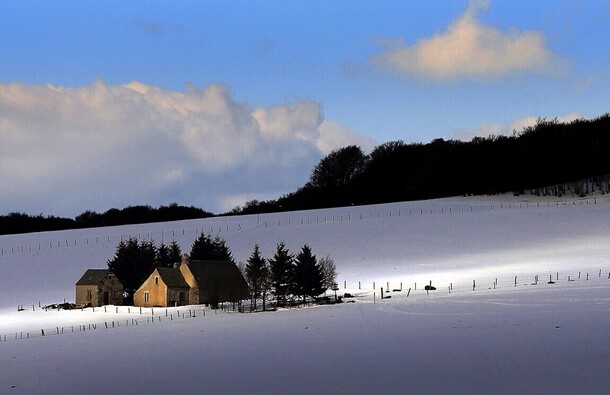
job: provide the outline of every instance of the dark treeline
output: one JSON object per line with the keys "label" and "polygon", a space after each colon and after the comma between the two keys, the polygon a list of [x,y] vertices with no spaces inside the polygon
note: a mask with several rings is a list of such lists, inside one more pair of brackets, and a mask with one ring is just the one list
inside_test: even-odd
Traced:
{"label": "dark treeline", "polygon": [[[568,193],[582,195],[590,192],[593,184],[604,193],[609,193],[610,172],[610,113],[595,119],[561,123],[556,120],[539,119],[536,125],[514,132],[512,136],[500,136],[476,137],[469,142],[438,139],[426,144],[394,141],[379,145],[366,156],[358,146],[349,146],[331,152],[315,166],[307,183],[296,191],[283,196],[276,200],[260,201],[252,200],[226,214],[250,214],[427,199],[454,196],[493,194],[506,192],[562,195]],[[113,208],[101,214],[87,210],[73,219],[17,213],[0,216],[0,234],[6,234],[170,221],[210,217],[215,214],[193,207],[172,205],[155,208],[144,206],[133,206],[122,209]]]}
{"label": "dark treeline", "polygon": [[563,124],[555,120],[539,119],[535,125],[509,136],[476,137],[469,142],[437,139],[427,144],[393,141],[377,146],[369,155],[365,155],[358,146],[350,146],[333,151],[319,162],[312,172],[309,182],[298,190],[275,200],[261,202],[254,200],[234,209],[230,214],[245,214],[403,201],[465,195],[494,194],[508,192],[518,194],[548,192],[548,186],[554,186],[552,194],[560,196],[568,190],[577,195],[588,192],[581,180],[594,179],[607,194],[610,171],[610,114],[591,120],[577,120]]}
{"label": "dark treeline", "polygon": [[73,219],[39,215],[33,216],[22,213],[12,213],[0,217],[0,234],[11,234],[48,231],[70,229],[85,228],[131,224],[173,221],[188,219],[205,218],[214,215],[199,208],[180,206],[174,203],[167,206],[162,206],[155,208],[148,206],[132,206],[121,209],[112,208],[103,213],[99,213],[87,210]]}

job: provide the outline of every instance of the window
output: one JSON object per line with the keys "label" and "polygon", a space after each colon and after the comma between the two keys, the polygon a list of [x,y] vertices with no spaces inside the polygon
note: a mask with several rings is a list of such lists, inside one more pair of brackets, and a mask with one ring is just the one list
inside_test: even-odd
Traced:
{"label": "window", "polygon": [[148,291],[145,291],[144,294],[144,302],[149,302],[150,300],[150,296]]}
{"label": "window", "polygon": [[91,300],[92,298],[92,292],[91,290],[87,290],[87,300]]}
{"label": "window", "polygon": [[155,284],[159,284],[159,277],[157,276],[155,276]]}

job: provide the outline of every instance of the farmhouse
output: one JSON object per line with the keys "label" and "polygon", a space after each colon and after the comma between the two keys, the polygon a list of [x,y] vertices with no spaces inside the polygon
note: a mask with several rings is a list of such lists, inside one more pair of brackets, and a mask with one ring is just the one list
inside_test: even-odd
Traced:
{"label": "farmhouse", "polygon": [[181,263],[175,264],[173,268],[157,268],[134,294],[134,305],[140,307],[188,305],[186,304],[208,304],[214,306],[222,302],[238,302],[249,297],[248,285],[236,265],[229,261],[190,261],[188,255],[184,254]]}
{"label": "farmhouse", "polygon": [[189,292],[190,288],[183,276],[179,268],[174,268],[158,267],[153,272],[134,294],[134,305],[140,307],[147,307],[160,306],[165,307],[189,304]]}
{"label": "farmhouse", "polygon": [[107,269],[88,269],[76,284],[76,299],[75,303],[78,305],[85,305],[93,307],[98,307],[104,305],[122,305],[123,299],[123,285],[113,272]]}

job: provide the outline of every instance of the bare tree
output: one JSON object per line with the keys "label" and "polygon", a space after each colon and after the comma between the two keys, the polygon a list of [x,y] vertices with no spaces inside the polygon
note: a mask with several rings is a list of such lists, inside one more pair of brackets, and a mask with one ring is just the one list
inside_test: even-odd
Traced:
{"label": "bare tree", "polygon": [[338,274],[336,270],[336,266],[333,259],[328,254],[319,260],[319,264],[321,268],[323,275],[324,280],[323,281],[323,286],[327,289],[332,288],[333,283],[335,283]]}

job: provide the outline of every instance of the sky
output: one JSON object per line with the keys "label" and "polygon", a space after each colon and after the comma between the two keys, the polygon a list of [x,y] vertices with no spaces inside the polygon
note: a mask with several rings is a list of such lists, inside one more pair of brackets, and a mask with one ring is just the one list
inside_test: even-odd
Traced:
{"label": "sky", "polygon": [[366,152],[387,141],[428,142],[436,138],[469,140],[476,136],[511,133],[535,122],[538,117],[567,121],[578,118],[594,118],[610,111],[610,0],[523,1],[519,0],[333,1],[90,1],[4,1],[0,6],[0,215],[15,212],[73,217],[86,210],[102,211],[139,204],[166,205],[175,202],[221,213],[252,199],[272,199],[295,190],[306,182],[314,166],[331,150],[356,143]]}

